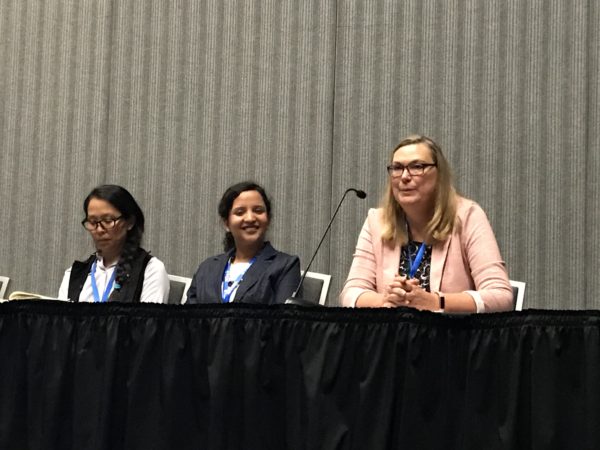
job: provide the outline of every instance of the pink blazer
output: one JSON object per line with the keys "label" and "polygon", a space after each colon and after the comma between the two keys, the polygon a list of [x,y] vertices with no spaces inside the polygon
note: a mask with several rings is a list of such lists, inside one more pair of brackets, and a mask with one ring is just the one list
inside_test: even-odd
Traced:
{"label": "pink blazer", "polygon": [[[493,312],[513,309],[513,296],[506,269],[499,250],[492,228],[482,208],[473,201],[459,197],[457,210],[458,224],[447,241],[435,243],[432,248],[430,280],[431,290],[446,293],[467,292],[473,297],[477,306],[477,312]],[[398,271],[400,256],[400,246],[386,244],[381,240],[382,216],[382,209],[370,209],[366,220],[359,236],[351,268],[340,297],[342,305],[353,307],[360,294],[369,291],[383,292]]]}

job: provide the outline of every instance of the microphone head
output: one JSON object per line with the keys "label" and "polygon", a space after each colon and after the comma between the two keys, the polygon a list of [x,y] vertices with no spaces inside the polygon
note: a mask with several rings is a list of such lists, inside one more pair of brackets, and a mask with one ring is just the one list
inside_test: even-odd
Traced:
{"label": "microphone head", "polygon": [[364,191],[353,188],[348,188],[345,192],[345,194],[351,191],[355,193],[358,198],[362,199],[366,198],[367,194]]}

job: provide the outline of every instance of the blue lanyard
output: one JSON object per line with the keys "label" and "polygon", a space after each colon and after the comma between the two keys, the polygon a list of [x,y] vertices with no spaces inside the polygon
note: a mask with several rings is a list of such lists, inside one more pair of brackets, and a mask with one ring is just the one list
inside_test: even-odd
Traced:
{"label": "blue lanyard", "polygon": [[228,259],[226,267],[224,272],[222,284],[221,289],[222,299],[223,303],[229,303],[232,295],[235,290],[239,285],[243,279],[244,275],[255,261],[257,257],[253,257],[249,262],[249,264],[245,271],[240,274],[236,279],[232,281],[228,281],[229,274],[231,265],[231,259]]}
{"label": "blue lanyard", "polygon": [[91,284],[94,298],[94,302],[106,302],[114,283],[116,274],[116,267],[111,276],[101,299],[100,298],[98,289],[95,278],[96,266],[96,261],[92,264],[91,273]]}
{"label": "blue lanyard", "polygon": [[407,250],[410,268],[408,276],[409,279],[414,278],[415,275],[421,263],[425,251],[426,245],[424,241],[420,246],[418,251],[414,262],[413,263],[407,244]]}

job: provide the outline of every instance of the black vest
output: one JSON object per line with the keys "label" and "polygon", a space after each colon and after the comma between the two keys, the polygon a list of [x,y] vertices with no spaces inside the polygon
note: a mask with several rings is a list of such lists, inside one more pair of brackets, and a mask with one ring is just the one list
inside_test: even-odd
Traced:
{"label": "black vest", "polygon": [[[148,263],[152,256],[140,247],[132,263],[132,267],[128,277],[119,290],[115,289],[111,294],[108,301],[130,302],[140,302],[145,270]],[[68,289],[68,297],[71,301],[78,302],[81,291],[90,272],[92,265],[97,256],[93,254],[85,261],[75,261],[72,266],[71,271]]]}

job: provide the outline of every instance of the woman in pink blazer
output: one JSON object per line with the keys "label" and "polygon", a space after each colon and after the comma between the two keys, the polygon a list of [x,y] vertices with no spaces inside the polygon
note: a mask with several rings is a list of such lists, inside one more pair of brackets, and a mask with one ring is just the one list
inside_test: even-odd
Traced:
{"label": "woman in pink blazer", "polygon": [[389,175],[388,186],[380,208],[370,210],[359,237],[352,265],[340,297],[343,306],[370,307],[388,307],[403,306],[426,310],[456,313],[512,310],[512,291],[493,231],[484,212],[478,204],[458,195],[452,185],[450,168],[439,146],[430,138],[423,136],[412,136],[402,140],[392,153],[391,164],[387,167]]}

